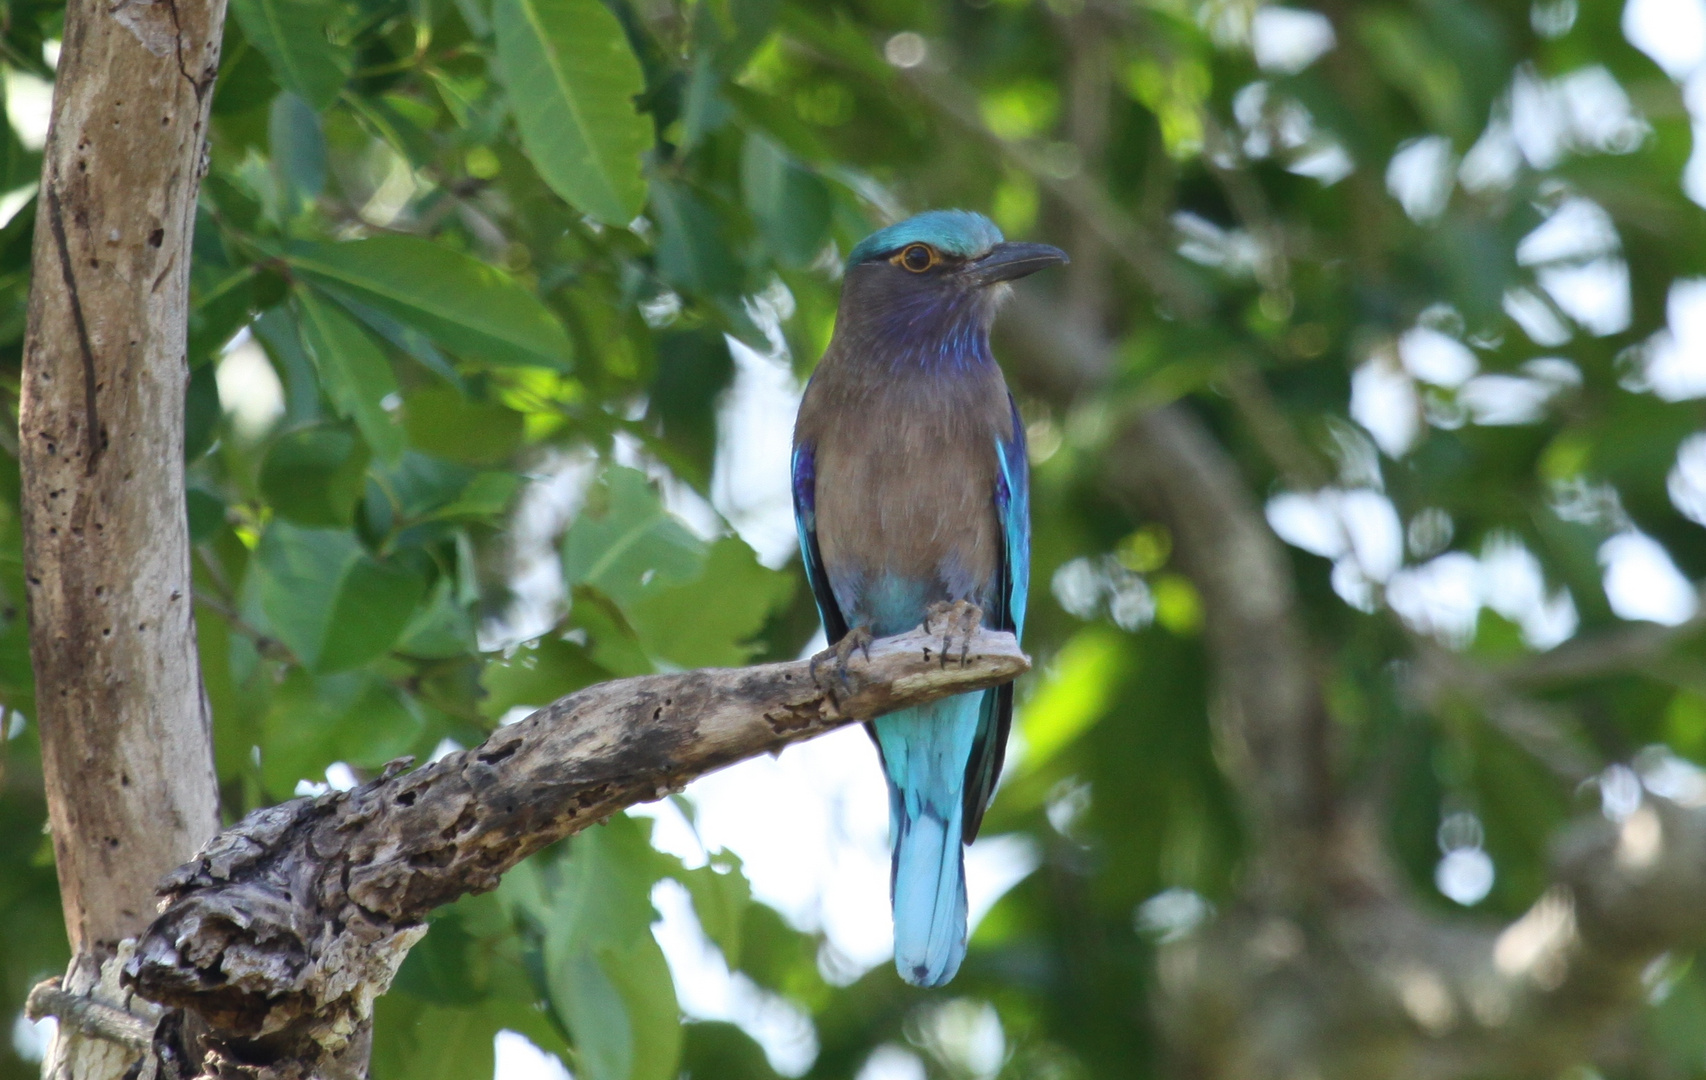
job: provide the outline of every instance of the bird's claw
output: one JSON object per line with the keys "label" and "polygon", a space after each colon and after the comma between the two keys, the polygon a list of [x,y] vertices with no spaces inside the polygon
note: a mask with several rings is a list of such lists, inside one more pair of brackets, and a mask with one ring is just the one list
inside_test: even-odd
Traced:
{"label": "bird's claw", "polygon": [[874,637],[867,627],[853,627],[834,644],[811,658],[810,669],[813,681],[822,686],[822,681],[818,676],[819,665],[833,658],[833,676],[843,695],[851,695],[852,687],[849,663],[855,650],[862,652],[866,660],[870,661],[870,646]]}
{"label": "bird's claw", "polygon": [[958,656],[959,667],[965,667],[969,660],[970,640],[981,624],[983,612],[977,605],[965,600],[934,602],[927,610],[924,622],[925,632],[942,634],[941,666],[946,668],[950,654],[954,652],[954,641],[957,635],[959,643]]}

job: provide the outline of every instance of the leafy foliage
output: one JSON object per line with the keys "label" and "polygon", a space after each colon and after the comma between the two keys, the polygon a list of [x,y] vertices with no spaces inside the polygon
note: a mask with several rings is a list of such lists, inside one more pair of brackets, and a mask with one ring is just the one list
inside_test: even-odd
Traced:
{"label": "leafy foliage", "polygon": [[[1620,4],[1454,0],[1322,5],[1332,36],[1322,56],[1263,56],[1264,8],[1237,0],[1152,0],[1132,4],[850,0],[232,0],[194,251],[187,450],[200,634],[227,815],[286,798],[339,761],[363,775],[395,756],[475,743],[507,715],[613,675],[797,656],[816,626],[796,562],[773,570],[712,511],[721,395],[734,378],[731,339],[809,369],[831,334],[841,252],[899,209],[955,205],[990,211],[1008,233],[1071,247],[1075,276],[1023,285],[1113,344],[1111,377],[1071,401],[1047,361],[1002,341],[1032,438],[1036,545],[1030,648],[1045,667],[1020,693],[1022,744],[984,830],[1028,836],[1042,863],[983,919],[947,1005],[876,969],[843,986],[819,970],[820,941],[756,902],[732,857],[693,869],[652,849],[644,821],[624,817],[531,860],[490,895],[446,908],[378,1008],[375,1077],[486,1078],[496,1031],[516,1029],[589,1080],[770,1076],[773,1066],[736,1026],[681,1022],[676,989],[650,929],[657,883],[679,881],[728,966],[809,1013],[821,1047],[810,1076],[853,1077],[879,1046],[911,1047],[934,1076],[987,1076],[948,1021],[988,1001],[1000,1019],[1003,1074],[1078,1078],[1159,1071],[1151,1009],[1157,940],[1231,895],[1245,840],[1211,750],[1204,612],[1161,527],[1104,494],[1109,418],[1131,406],[1185,400],[1216,432],[1294,550],[1293,570],[1345,752],[1343,786],[1384,790],[1383,826],[1414,890],[1438,904],[1442,847],[1486,854],[1497,872],[1477,910],[1515,917],[1544,887],[1546,842],[1575,795],[1507,737],[1469,691],[1419,703],[1405,679],[1422,644],[1489,668],[1624,622],[1604,580],[1619,538],[1651,537],[1690,581],[1706,575],[1706,497],[1678,479],[1705,388],[1667,368],[1667,304],[1706,270],[1706,219],[1679,186],[1693,143],[1679,85],[1624,38]],[[24,618],[15,454],[0,467],[0,1019],[65,959],[41,791]],[[1706,652],[1684,632],[1662,664],[1569,677],[1538,689],[1591,756],[1706,765]],[[1706,1074],[1706,983],[1683,956],[1657,975],[1627,1075]],[[33,210],[28,201],[0,230],[0,371],[15,412]],[[20,0],[0,29],[9,71],[47,77],[41,44],[62,35],[62,7]],[[569,596],[554,606],[514,595],[519,564],[557,561]],[[1480,584],[1451,612],[1422,603],[1447,575],[1520,582],[1528,601]],[[4,189],[25,189],[41,161],[9,127],[0,139]],[[554,484],[578,475],[565,526],[536,535]],[[0,1078],[34,1071],[1,1041]]]}
{"label": "leafy foliage", "polygon": [[646,194],[640,159],[652,140],[647,122],[635,112],[633,98],[643,90],[643,77],[618,21],[608,9],[594,0],[499,0],[493,11],[497,58],[523,144],[548,185],[570,203],[604,224],[624,225],[640,211]]}

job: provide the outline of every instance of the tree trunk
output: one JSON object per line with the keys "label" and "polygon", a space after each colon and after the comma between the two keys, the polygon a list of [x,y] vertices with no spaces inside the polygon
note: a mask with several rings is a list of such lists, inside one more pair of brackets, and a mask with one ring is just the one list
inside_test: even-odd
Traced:
{"label": "tree trunk", "polygon": [[[183,435],[190,244],[225,7],[223,0],[70,0],[38,202],[20,411],[23,524],[32,649],[49,814],[65,918],[74,956],[64,989],[122,1007],[113,960],[121,941],[138,933],[154,915],[156,881],[210,838],[218,823],[210,724],[198,667],[183,479]],[[44,1065],[44,1075],[84,1078],[122,1075],[137,1055],[135,1046],[74,1035],[68,1026]]]}

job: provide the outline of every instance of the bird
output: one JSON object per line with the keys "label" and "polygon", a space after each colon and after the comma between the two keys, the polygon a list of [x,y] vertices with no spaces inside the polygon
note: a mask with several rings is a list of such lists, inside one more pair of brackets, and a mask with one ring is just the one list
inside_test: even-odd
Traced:
{"label": "bird", "polygon": [[[990,348],[990,329],[1012,281],[1069,260],[1065,252],[1047,244],[1010,242],[987,216],[965,210],[933,210],[880,229],[854,246],[847,259],[833,335],[804,392],[792,437],[792,496],[803,562],[821,620],[844,675],[852,649],[942,618],[963,620],[962,639],[977,623],[1019,635],[1024,625],[1030,563],[1029,477],[1024,425]],[[891,876],[895,966],[903,981],[922,987],[941,987],[957,973],[966,953],[967,917],[963,847],[975,838],[1000,772],[1014,709],[1011,684],[889,713],[866,725],[878,749],[890,796]]]}

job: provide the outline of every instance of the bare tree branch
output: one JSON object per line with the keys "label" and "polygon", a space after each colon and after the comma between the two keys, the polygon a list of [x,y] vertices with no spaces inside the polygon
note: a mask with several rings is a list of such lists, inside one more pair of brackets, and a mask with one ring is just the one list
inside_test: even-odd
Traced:
{"label": "bare tree branch", "polygon": [[1247,822],[1257,837],[1257,850],[1267,852],[1263,874],[1286,895],[1323,880],[1318,858],[1333,816],[1334,800],[1328,769],[1331,758],[1325,710],[1296,608],[1288,561],[1254,501],[1224,453],[1189,414],[1175,407],[1142,414],[1129,421],[1111,445],[1104,481],[1117,493],[1140,501],[1160,515],[1174,533],[1176,551],[1203,598],[1218,684],[1213,717],[1219,759],[1245,802]]}
{"label": "bare tree branch", "polygon": [[1527,698],[1511,688],[1513,681],[1418,634],[1409,636],[1417,658],[1408,688],[1421,710],[1436,713],[1453,698],[1467,703],[1480,711],[1501,733],[1548,769],[1562,783],[1573,786],[1594,775],[1604,765],[1592,754],[1578,722],[1566,710]]}
{"label": "bare tree branch", "polygon": [[153,1001],[195,1011],[214,1028],[210,1075],[278,1079],[341,1074],[363,1058],[373,999],[384,992],[432,908],[496,886],[502,873],[525,856],[635,803],[657,799],[710,770],[889,711],[1009,681],[1030,667],[1012,634],[983,630],[950,639],[922,628],[854,652],[843,668],[828,654],[807,661],[616,680],[585,689],[496,732],[482,745],[405,774],[399,761],[381,778],[352,791],[293,801],[256,812],[220,835],[163,883],[164,912],[139,940],[126,980]]}
{"label": "bare tree branch", "polygon": [[1547,652],[1523,659],[1495,669],[1493,673],[1498,679],[1514,687],[1533,689],[1652,668],[1660,666],[1684,643],[1700,635],[1706,628],[1706,613],[1668,627],[1649,623],[1630,623],[1611,629],[1576,637]]}
{"label": "bare tree branch", "polygon": [[25,1015],[32,1020],[40,1020],[49,1015],[87,1035],[120,1045],[136,1055],[148,1052],[152,1045],[154,1025],[127,1010],[103,1003],[89,996],[75,994],[63,988],[60,979],[54,978],[39,984],[30,991],[26,1002]]}

